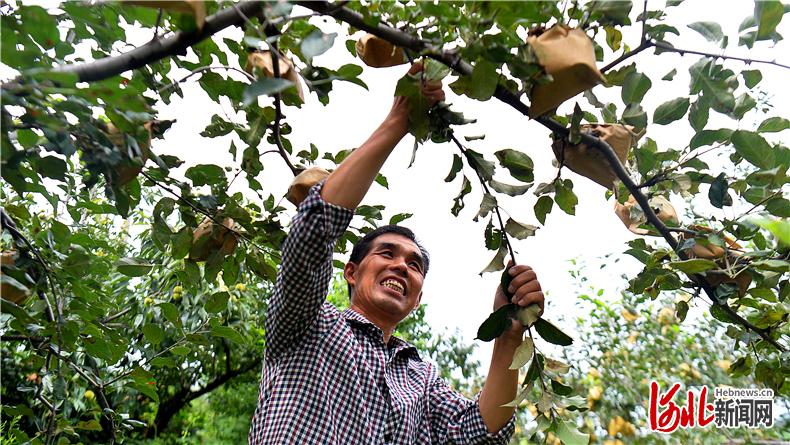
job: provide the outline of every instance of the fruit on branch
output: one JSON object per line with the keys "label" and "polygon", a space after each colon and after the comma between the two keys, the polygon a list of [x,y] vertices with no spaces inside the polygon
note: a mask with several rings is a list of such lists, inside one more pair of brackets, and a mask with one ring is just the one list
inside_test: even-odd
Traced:
{"label": "fruit on branch", "polygon": [[[737,287],[739,296],[743,297],[746,293],[752,281],[752,276],[745,270],[743,270],[733,276],[732,276],[725,271],[708,271],[706,274],[706,278],[708,282],[712,287],[716,287],[722,284],[732,284]],[[724,265],[720,264],[718,265],[722,266]]]}
{"label": "fruit on branch", "polygon": [[[552,148],[558,161],[580,175],[584,176],[607,188],[612,189],[617,176],[602,153],[594,147],[589,147],[585,144],[571,145],[566,138],[560,138],[553,141]],[[625,164],[631,149],[645,133],[644,129],[636,133],[633,127],[619,124],[582,124],[579,132],[590,134],[608,143],[616,153],[621,164]]]}
{"label": "fruit on branch", "polygon": [[[30,294],[29,289],[17,279],[7,274],[0,269],[0,297],[5,300],[20,305],[26,301]],[[15,250],[10,250],[0,253],[0,266],[2,269],[9,268],[14,268],[19,254]]]}
{"label": "fruit on branch", "polygon": [[[723,247],[710,242],[706,237],[695,237],[696,243],[687,252],[690,258],[701,258],[714,260],[719,259],[724,257],[727,250]],[[729,248],[739,250],[743,248],[731,238],[727,236],[723,236],[725,243]],[[712,229],[707,227],[696,225],[692,225],[688,228],[698,232],[713,233]],[[685,240],[694,237],[691,234],[684,233],[681,237]],[[702,243],[698,242],[702,239]]]}
{"label": "fruit on branch", "polygon": [[171,12],[184,13],[193,15],[198,29],[201,30],[203,27],[207,13],[204,0],[158,1],[160,0],[128,0],[119,3],[123,4],[147,7],[161,9]]}
{"label": "fruit on branch", "polygon": [[[630,231],[638,235],[659,235],[656,231],[638,227],[647,221],[644,213],[633,196],[629,196],[629,198],[624,205],[615,200],[614,209],[616,214]],[[654,212],[661,221],[670,226],[677,226],[679,222],[678,216],[674,208],[668,200],[664,197],[659,195],[649,199],[649,204]]]}
{"label": "fruit on branch", "polygon": [[122,186],[128,183],[140,174],[150,155],[150,147],[152,135],[153,122],[146,122],[144,126],[148,134],[147,140],[142,143],[138,143],[139,153],[135,153],[135,150],[127,143],[127,135],[121,131],[111,123],[106,124],[107,128],[106,134],[109,140],[121,151],[125,158],[128,157],[131,161],[118,166],[112,172],[113,178],[113,182]]}
{"label": "fruit on branch", "polygon": [[552,76],[552,81],[545,84],[538,84],[533,87],[530,94],[530,102],[529,117],[534,118],[554,109],[566,100],[600,83],[604,83],[605,79],[598,69],[595,63],[595,54],[592,40],[580,29],[573,29],[564,25],[557,25],[539,34],[533,31],[527,41],[545,72]]}
{"label": "fruit on branch", "polygon": [[383,39],[372,34],[367,34],[356,42],[356,51],[361,60],[367,65],[375,68],[397,66],[407,62],[402,48],[398,47]]}
{"label": "fruit on branch", "polygon": [[208,217],[204,219],[193,232],[193,241],[189,253],[189,258],[195,261],[206,261],[217,252],[224,257],[233,253],[238,245],[238,236],[235,232],[235,222],[229,216],[221,220],[222,224],[218,224]]}
{"label": "fruit on branch", "polygon": [[328,171],[318,167],[313,167],[303,171],[298,175],[294,179],[287,191],[286,198],[297,207],[305,199],[310,188],[322,180],[326,179],[330,174]]}
{"label": "fruit on branch", "polygon": [[84,394],[84,398],[89,401],[93,401],[95,398],[95,393],[91,390],[86,390]]}
{"label": "fruit on branch", "polygon": [[[273,60],[271,51],[267,50],[256,50],[248,54],[245,69],[249,74],[255,75],[255,68],[266,77],[271,78],[275,77]],[[291,81],[294,85],[301,102],[305,100],[299,74],[297,73],[292,61],[284,56],[279,56],[278,61],[279,73],[281,78]]]}

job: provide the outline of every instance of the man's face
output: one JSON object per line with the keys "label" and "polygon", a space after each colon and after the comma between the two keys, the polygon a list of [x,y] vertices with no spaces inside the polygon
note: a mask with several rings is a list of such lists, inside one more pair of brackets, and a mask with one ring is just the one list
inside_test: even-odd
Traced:
{"label": "man's face", "polygon": [[353,289],[352,307],[374,321],[378,320],[396,324],[406,317],[420,302],[422,292],[424,264],[419,248],[414,242],[404,236],[392,233],[386,233],[374,239],[369,253],[357,264],[349,262],[345,265],[344,276]]}

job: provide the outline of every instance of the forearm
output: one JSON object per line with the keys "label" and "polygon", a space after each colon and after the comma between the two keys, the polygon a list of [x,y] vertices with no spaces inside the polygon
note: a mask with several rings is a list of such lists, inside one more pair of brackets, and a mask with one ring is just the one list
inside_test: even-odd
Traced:
{"label": "forearm", "polygon": [[509,369],[515,350],[521,344],[521,339],[511,336],[503,336],[495,340],[490,367],[479,401],[480,411],[487,429],[491,433],[498,431],[507,424],[514,412],[515,408],[501,406],[510,402],[516,397],[518,386],[518,370]]}
{"label": "forearm", "polygon": [[326,180],[322,192],[323,200],[348,209],[355,209],[364,197],[379,171],[394,148],[407,132],[407,124],[401,116],[391,113],[384,121],[362,145],[351,153]]}

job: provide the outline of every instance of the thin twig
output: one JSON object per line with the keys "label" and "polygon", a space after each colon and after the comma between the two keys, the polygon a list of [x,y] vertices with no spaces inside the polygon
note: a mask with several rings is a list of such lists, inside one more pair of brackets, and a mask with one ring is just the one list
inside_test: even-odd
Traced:
{"label": "thin twig", "polygon": [[752,59],[734,56],[729,56],[722,54],[715,54],[701,51],[678,48],[667,44],[663,42],[653,42],[652,46],[659,48],[665,51],[674,52],[678,53],[682,55],[688,54],[692,54],[710,57],[716,59],[734,60],[743,62],[747,64],[759,63],[771,65],[787,69],[790,69],[790,65],[788,65],[774,61],[759,59]]}
{"label": "thin twig", "polygon": [[[511,258],[514,264],[516,264],[516,258],[502,219],[499,208],[498,202],[493,209],[497,217],[501,232]],[[452,141],[454,142],[468,162],[470,158],[466,150],[451,130],[450,136]],[[491,195],[490,190],[475,166],[471,165],[476,174],[485,193]]]}
{"label": "thin twig", "polygon": [[641,43],[643,43],[648,40],[647,39],[646,29],[647,15],[647,11],[648,1],[644,0],[644,4],[642,18],[642,26],[641,39]]}
{"label": "thin twig", "polygon": [[179,80],[173,82],[158,89],[156,93],[160,94],[182,83],[193,76],[199,73],[216,69],[225,69],[225,70],[238,72],[242,74],[249,80],[254,83],[255,78],[248,73],[240,69],[233,67],[220,65],[218,66],[202,66],[197,68],[193,70],[187,75]]}

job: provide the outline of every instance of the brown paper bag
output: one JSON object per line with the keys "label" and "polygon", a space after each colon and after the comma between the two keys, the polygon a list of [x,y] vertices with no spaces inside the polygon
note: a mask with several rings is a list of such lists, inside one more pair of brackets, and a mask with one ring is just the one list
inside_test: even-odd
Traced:
{"label": "brown paper bag", "polygon": [[364,63],[371,67],[377,68],[382,67],[389,67],[403,64],[407,62],[403,52],[402,48],[394,46],[393,44],[372,34],[367,34],[359,39],[356,44],[356,48],[357,54]]}
{"label": "brown paper bag", "polygon": [[301,202],[305,199],[310,188],[330,175],[328,171],[318,167],[314,167],[305,170],[295,177],[288,190],[286,197],[289,201],[298,207]]}
{"label": "brown paper bag", "polygon": [[600,83],[604,83],[605,79],[596,66],[594,49],[592,40],[581,29],[572,29],[564,25],[557,25],[537,36],[530,36],[527,40],[544,70],[553,77],[553,81],[547,84],[534,86],[530,95],[531,104],[528,115],[533,118],[555,108],[568,99]]}
{"label": "brown paper bag", "polygon": [[[575,145],[568,144],[566,139],[558,139],[551,145],[556,158],[573,171],[594,181],[603,186],[611,189],[617,177],[604,156],[598,149],[583,144]],[[631,148],[644,134],[644,129],[638,133],[633,132],[633,127],[619,124],[583,124],[579,130],[583,133],[589,133],[605,141],[612,147],[621,163],[625,164]]]}
{"label": "brown paper bag", "polygon": [[[616,214],[630,231],[638,235],[659,235],[656,231],[638,227],[647,221],[643,211],[639,217],[634,217],[631,211],[635,206],[638,207],[638,204],[633,196],[629,196],[629,200],[622,204],[615,200],[614,209]],[[674,226],[679,224],[678,216],[674,208],[668,200],[662,196],[655,196],[649,200],[649,204],[660,220],[666,224]]]}
{"label": "brown paper bag", "polygon": [[235,230],[235,223],[232,218],[227,217],[222,220],[222,225],[216,223],[207,216],[193,232],[193,241],[189,253],[189,258],[195,261],[205,261],[218,250],[225,256],[232,254],[237,246],[238,243],[237,234],[227,228],[232,228]]}
{"label": "brown paper bag", "polygon": [[[266,77],[274,78],[273,60],[269,50],[263,51],[255,51],[248,54],[245,71],[253,75],[253,68],[259,68]],[[278,64],[280,77],[291,81],[295,86],[300,100],[304,103],[304,93],[301,84],[299,75],[296,71],[291,61],[287,57],[278,57]]]}

